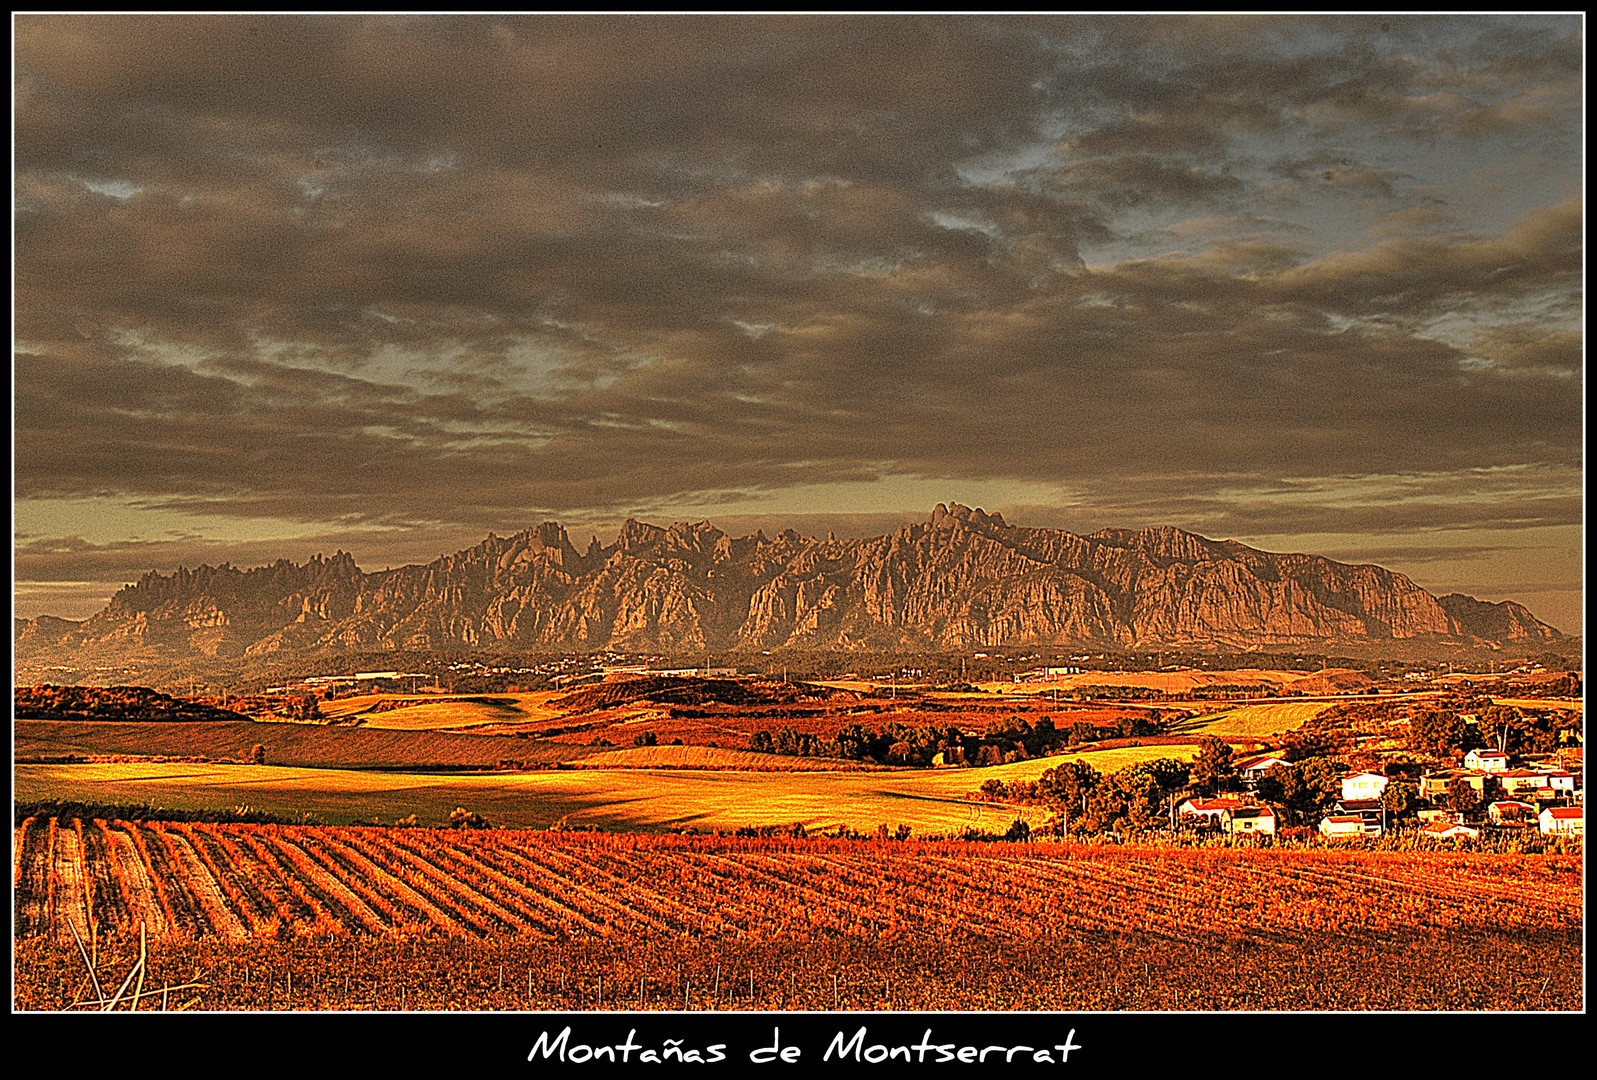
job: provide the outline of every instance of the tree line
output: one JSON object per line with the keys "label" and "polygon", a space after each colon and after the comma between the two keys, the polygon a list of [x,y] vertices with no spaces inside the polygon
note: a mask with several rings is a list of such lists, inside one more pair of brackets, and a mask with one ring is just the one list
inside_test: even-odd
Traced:
{"label": "tree line", "polygon": [[1018,714],[991,720],[981,734],[968,734],[951,725],[908,725],[892,721],[877,730],[858,723],[847,724],[831,735],[800,732],[787,725],[776,731],[764,730],[753,732],[748,745],[750,750],[795,756],[837,758],[891,765],[932,766],[941,754],[941,764],[980,766],[997,765],[1044,756],[1065,747],[1113,736],[1130,737],[1165,733],[1165,724],[1154,714],[1126,714],[1113,728],[1102,728],[1083,720],[1062,729],[1051,716],[1044,715],[1034,724]]}

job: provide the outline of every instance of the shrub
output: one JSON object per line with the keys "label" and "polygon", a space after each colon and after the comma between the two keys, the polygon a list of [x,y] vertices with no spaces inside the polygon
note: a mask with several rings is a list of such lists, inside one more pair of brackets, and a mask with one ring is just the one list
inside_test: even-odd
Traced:
{"label": "shrub", "polygon": [[463,807],[458,806],[451,812],[449,820],[451,828],[459,829],[472,828],[489,828],[489,822],[479,814],[467,810]]}

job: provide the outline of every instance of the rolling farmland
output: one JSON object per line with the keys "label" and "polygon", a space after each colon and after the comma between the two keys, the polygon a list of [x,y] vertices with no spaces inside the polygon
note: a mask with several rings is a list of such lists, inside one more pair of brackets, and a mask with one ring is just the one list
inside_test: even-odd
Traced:
{"label": "rolling farmland", "polygon": [[[1340,1007],[1389,1007],[1394,995],[1426,1008],[1477,1001],[1476,1007],[1513,1007],[1514,974],[1497,969],[1496,981],[1428,982],[1415,970],[1409,987],[1350,978],[1359,955],[1443,958],[1446,939],[1489,936],[1498,950],[1578,954],[1582,907],[1579,857],[1113,847],[1084,845],[657,837],[482,831],[29,820],[18,827],[14,876],[19,993],[36,1008],[70,976],[72,928],[113,952],[143,925],[160,954],[227,966],[210,1007],[290,1005],[288,983],[266,990],[289,954],[345,956],[345,982],[301,974],[300,1007],[369,1007],[382,986],[376,973],[423,954],[478,973],[467,987],[443,969],[425,985],[435,1007],[599,1007],[603,972],[629,1008],[662,1007],[833,1006],[842,990],[815,977],[841,956],[884,949],[919,958],[919,983],[892,987],[893,960],[877,955],[873,991],[862,1000],[856,970],[849,998],[868,1007],[979,1001],[1000,957],[1032,955],[1030,1000],[1096,1001],[1098,1007],[1202,1007],[1205,996],[1232,994],[1232,1007],[1266,1006],[1288,987],[1246,975],[1249,969],[1284,964],[1299,980],[1313,975],[1320,995],[1353,994]],[[1113,952],[1209,973],[1172,987],[1106,970],[1085,960]],[[1578,963],[1552,981],[1553,1007],[1579,1007]],[[748,967],[748,993],[709,976],[711,960]],[[775,943],[795,940],[806,959],[782,966]],[[1216,953],[1237,957],[1240,970],[1213,968]],[[515,963],[507,989],[502,964]],[[449,943],[478,941],[465,953]]]}
{"label": "rolling farmland", "polygon": [[985,778],[996,777],[1008,782],[1028,780],[1060,760],[1054,757],[990,768],[924,771],[777,772],[615,768],[506,773],[428,774],[266,766],[136,762],[16,766],[14,779],[17,801],[56,799],[154,805],[177,809],[243,805],[294,819],[308,813],[327,823],[392,820],[416,814],[423,823],[442,824],[456,806],[465,806],[501,826],[546,827],[566,817],[571,824],[644,832],[693,827],[709,830],[800,822],[812,830],[847,828],[864,832],[907,825],[916,835],[955,834],[968,827],[1002,833],[1018,815],[1040,825],[1047,815],[1041,808],[994,804],[973,798]]}
{"label": "rolling farmland", "polygon": [[1274,737],[1296,729],[1331,705],[1324,702],[1289,702],[1245,705],[1194,718],[1173,725],[1171,731],[1183,734],[1211,735],[1225,739],[1254,739]]}

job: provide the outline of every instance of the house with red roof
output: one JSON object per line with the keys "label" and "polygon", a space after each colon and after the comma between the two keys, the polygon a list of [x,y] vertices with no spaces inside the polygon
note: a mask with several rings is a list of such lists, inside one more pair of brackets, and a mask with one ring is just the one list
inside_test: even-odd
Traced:
{"label": "house with red roof", "polygon": [[1226,814],[1242,808],[1244,804],[1240,798],[1228,796],[1205,799],[1194,797],[1186,800],[1178,808],[1182,815],[1200,818],[1204,824],[1219,828]]}
{"label": "house with red roof", "polygon": [[1548,807],[1541,812],[1539,820],[1541,833],[1548,835],[1583,836],[1583,807]]}
{"label": "house with red roof", "polygon": [[1458,822],[1450,822],[1436,821],[1421,827],[1418,831],[1421,836],[1430,839],[1460,839],[1475,838],[1479,836],[1479,829],[1468,826]]}
{"label": "house with red roof", "polygon": [[1499,800],[1488,805],[1487,818],[1493,825],[1508,826],[1527,826],[1535,824],[1538,819],[1537,809],[1535,805],[1526,802],[1513,800]]}
{"label": "house with red roof", "polygon": [[1514,795],[1524,792],[1547,792],[1549,797],[1566,797],[1572,795],[1574,790],[1574,774],[1561,770],[1533,769],[1513,769],[1497,775],[1505,794]]}

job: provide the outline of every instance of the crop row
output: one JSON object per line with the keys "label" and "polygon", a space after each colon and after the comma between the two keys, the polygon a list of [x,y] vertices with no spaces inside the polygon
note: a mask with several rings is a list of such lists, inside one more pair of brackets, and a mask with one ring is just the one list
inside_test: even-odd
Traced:
{"label": "crop row", "polygon": [[14,847],[15,933],[19,938],[136,935],[141,924],[156,941],[338,936],[587,939],[605,936],[758,940],[810,935],[939,940],[951,934],[1002,941],[1059,938],[1102,942],[1149,937],[1196,947],[1215,942],[1268,946],[1332,934],[1360,936],[1374,943],[1421,930],[1478,927],[1567,930],[1581,925],[1582,893],[1579,857],[1472,854],[1182,850],[1081,845],[654,837],[516,832],[28,819],[18,827]]}

